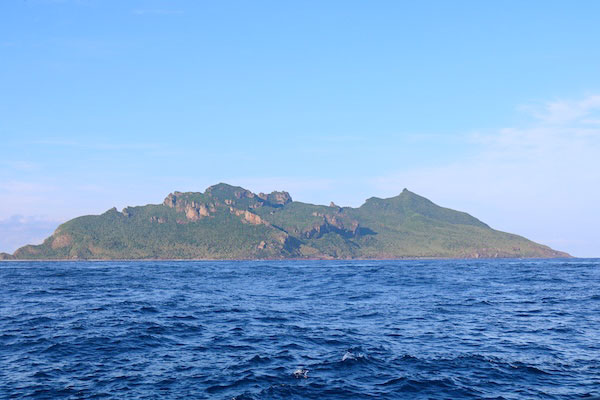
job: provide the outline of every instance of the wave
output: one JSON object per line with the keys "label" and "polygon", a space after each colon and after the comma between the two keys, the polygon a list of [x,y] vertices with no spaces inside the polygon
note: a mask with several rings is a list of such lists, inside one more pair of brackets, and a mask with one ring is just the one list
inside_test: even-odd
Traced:
{"label": "wave", "polygon": [[593,333],[600,331],[598,312],[600,272],[596,263],[485,261],[389,261],[358,262],[154,262],[86,263],[38,263],[29,267],[1,269],[0,344],[2,398],[65,398],[331,399],[407,399],[600,398],[598,348]]}

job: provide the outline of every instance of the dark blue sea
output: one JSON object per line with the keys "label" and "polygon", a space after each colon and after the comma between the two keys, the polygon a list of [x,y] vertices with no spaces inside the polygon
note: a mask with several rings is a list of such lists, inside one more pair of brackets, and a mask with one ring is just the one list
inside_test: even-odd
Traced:
{"label": "dark blue sea", "polygon": [[340,261],[132,262],[0,262],[0,398],[73,399],[545,399],[600,398],[600,259],[568,259],[562,260]]}

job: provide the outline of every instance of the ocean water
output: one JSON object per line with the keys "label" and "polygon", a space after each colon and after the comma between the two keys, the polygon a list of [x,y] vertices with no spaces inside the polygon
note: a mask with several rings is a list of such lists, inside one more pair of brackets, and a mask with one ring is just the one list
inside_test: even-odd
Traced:
{"label": "ocean water", "polygon": [[0,262],[0,398],[73,399],[111,398],[118,399],[550,399],[600,398],[600,259],[572,259],[568,260],[335,261],[169,262]]}

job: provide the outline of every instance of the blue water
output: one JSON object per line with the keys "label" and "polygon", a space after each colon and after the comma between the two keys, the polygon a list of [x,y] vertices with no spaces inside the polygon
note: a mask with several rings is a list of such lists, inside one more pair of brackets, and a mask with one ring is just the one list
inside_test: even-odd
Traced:
{"label": "blue water", "polygon": [[89,398],[200,399],[443,399],[600,398],[600,260],[575,260],[421,261],[147,262],[0,262],[0,398],[71,399]]}

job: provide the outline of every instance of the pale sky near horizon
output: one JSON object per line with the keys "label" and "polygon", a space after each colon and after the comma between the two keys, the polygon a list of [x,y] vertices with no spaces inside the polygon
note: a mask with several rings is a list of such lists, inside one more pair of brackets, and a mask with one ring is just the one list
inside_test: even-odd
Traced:
{"label": "pale sky near horizon", "polygon": [[257,191],[288,190],[296,201],[359,206],[366,198],[395,196],[405,187],[443,206],[468,212],[497,229],[515,233],[577,256],[600,256],[600,166],[600,23],[600,1],[434,1],[412,2],[388,1],[238,1],[218,2],[184,1],[17,0],[0,2],[0,249],[11,252],[22,245],[40,241],[63,221],[84,214],[98,214],[110,208],[161,202],[172,191],[199,191],[223,181]]}

